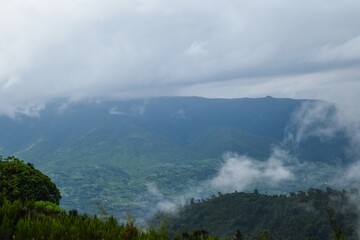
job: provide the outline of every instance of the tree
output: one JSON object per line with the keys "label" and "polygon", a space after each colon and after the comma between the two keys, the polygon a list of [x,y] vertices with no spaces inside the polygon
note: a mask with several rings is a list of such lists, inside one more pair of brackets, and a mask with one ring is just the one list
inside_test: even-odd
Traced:
{"label": "tree", "polygon": [[10,201],[18,200],[23,201],[27,200],[46,201],[52,202],[59,205],[61,197],[60,192],[56,186],[51,180],[50,178],[43,174],[38,170],[30,163],[26,164],[21,160],[15,157],[11,156],[0,161],[0,200],[6,199]]}

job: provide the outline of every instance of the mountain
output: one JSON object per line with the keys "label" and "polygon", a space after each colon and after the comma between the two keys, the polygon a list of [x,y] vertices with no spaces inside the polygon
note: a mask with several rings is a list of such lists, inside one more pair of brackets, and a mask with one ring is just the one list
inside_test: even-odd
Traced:
{"label": "mountain", "polygon": [[[254,99],[208,99],[196,97],[164,97],[158,98],[117,101],[85,102],[70,103],[62,100],[52,102],[35,117],[20,115],[13,119],[4,116],[0,118],[0,146],[2,155],[14,155],[34,164],[39,169],[51,177],[60,189],[63,197],[61,204],[66,208],[75,208],[92,213],[97,211],[96,206],[101,205],[110,212],[118,216],[127,211],[140,215],[154,203],[154,194],[148,191],[149,184],[155,184],[163,196],[179,196],[202,183],[214,177],[222,163],[222,155],[229,151],[264,161],[270,156],[274,146],[282,146],[294,113],[308,100],[278,99],[270,97]],[[346,157],[347,138],[340,136],[326,141],[313,137],[295,147],[288,146],[290,152],[302,161],[330,164],[349,161]],[[292,186],[287,185],[282,189],[306,187],[300,182]],[[325,177],[316,183],[321,184],[329,180]]]}

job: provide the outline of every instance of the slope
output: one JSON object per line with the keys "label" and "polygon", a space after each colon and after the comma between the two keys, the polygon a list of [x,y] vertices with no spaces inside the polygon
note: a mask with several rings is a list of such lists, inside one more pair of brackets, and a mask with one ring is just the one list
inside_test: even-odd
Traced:
{"label": "slope", "polygon": [[[64,207],[75,207],[93,213],[97,211],[95,206],[100,203],[117,216],[136,207],[147,209],[153,198],[147,189],[148,183],[154,183],[165,196],[179,195],[213,177],[219,168],[224,152],[230,151],[260,159],[266,159],[271,152],[272,147],[281,143],[293,112],[306,100],[278,99],[269,97],[256,99],[209,99],[194,97],[164,97],[158,98],[118,101],[80,102],[71,103],[63,99],[49,104],[35,117],[19,115],[14,119],[0,116],[0,147],[2,155],[16,155],[33,163],[41,170],[50,176],[62,191],[63,198],[62,203]],[[295,149],[294,155],[298,154],[300,159],[316,162],[328,162],[332,159],[344,159],[344,139],[340,138],[336,140],[336,149],[333,143],[318,141],[305,148]]]}

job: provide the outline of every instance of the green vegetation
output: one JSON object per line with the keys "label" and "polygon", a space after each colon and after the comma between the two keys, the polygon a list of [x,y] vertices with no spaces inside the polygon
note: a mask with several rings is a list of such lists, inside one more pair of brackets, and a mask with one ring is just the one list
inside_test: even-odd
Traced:
{"label": "green vegetation", "polygon": [[132,239],[168,239],[165,231],[153,229],[143,231],[135,226],[133,221],[130,221],[126,224],[118,224],[115,218],[111,217],[104,219],[100,219],[96,216],[91,217],[87,215],[79,215],[75,209],[67,213],[56,205],[49,202],[43,202],[27,201],[21,202],[17,200],[11,203],[5,200],[0,207],[0,239],[4,240],[17,239],[21,240],[26,239],[68,240],[75,239],[91,240]]}
{"label": "green vegetation", "polygon": [[[63,100],[49,104],[37,117],[18,115],[16,121],[0,115],[0,154],[14,155],[34,163],[36,167],[50,177],[60,190],[62,195],[61,206],[67,210],[77,208],[79,212],[93,214],[98,212],[97,206],[98,202],[109,212],[113,213],[119,219],[123,218],[123,212],[132,211],[135,218],[143,218],[142,214],[154,205],[154,197],[146,189],[149,183],[156,185],[162,195],[169,198],[185,195],[195,195],[191,190],[214,177],[221,166],[223,153],[230,151],[260,160],[266,160],[271,154],[272,147],[281,144],[292,113],[305,101],[301,100],[268,98],[250,99],[208,99],[193,97],[167,97],[161,98],[121,101],[106,101],[98,103],[81,102],[69,103]],[[315,177],[307,168],[298,174],[298,180],[285,183],[275,187],[260,181],[253,184],[247,190],[257,189],[273,193],[278,193],[296,190],[304,190],[310,187],[324,187],[326,183],[330,182],[336,170],[330,163],[341,164],[349,160],[344,157],[346,143],[343,138],[336,138],[336,141],[325,141],[317,139],[310,139],[298,147],[286,146],[290,153],[301,161],[309,161],[315,165],[310,169],[317,172]],[[323,164],[320,168],[314,164]]]}
{"label": "green vegetation", "polygon": [[[277,227],[274,225],[268,230],[260,230],[260,226],[265,222],[262,218],[268,219],[266,213],[257,218],[258,222],[250,222],[254,220],[250,217],[245,219],[239,219],[238,228],[242,227],[241,223],[247,223],[247,226],[252,225],[257,233],[250,236],[238,230],[221,238],[214,236],[203,228],[197,228],[198,224],[195,222],[188,223],[189,229],[199,229],[201,230],[184,231],[173,233],[168,231],[163,223],[158,228],[152,227],[143,229],[135,225],[134,221],[130,219],[125,223],[119,223],[114,217],[106,216],[101,218],[96,216],[89,216],[85,214],[80,214],[75,210],[71,210],[67,212],[63,210],[55,204],[49,202],[25,201],[21,201],[17,200],[12,202],[5,200],[0,206],[0,239],[5,240],[16,239],[20,240],[25,239],[72,240],[72,239],[93,240],[110,240],[114,239],[133,240],[165,240],[169,239],[180,240],[204,240],[227,239],[242,240],[240,239],[257,240],[286,239],[317,239],[321,240],[334,239],[338,240],[345,239],[343,235],[349,235],[349,230],[343,233],[343,226],[339,224],[338,216],[334,216],[334,212],[330,210],[329,217],[322,227],[317,222],[308,222],[312,217],[305,218],[302,214],[303,219],[287,216],[282,219],[278,219],[280,225],[287,221],[291,221],[278,232],[274,231]],[[225,222],[216,221],[213,225],[218,224],[218,229],[228,222]],[[309,232],[305,233],[299,230],[303,228],[302,224],[305,224]],[[194,213],[195,220],[200,213]],[[347,239],[356,239],[356,237],[348,237]],[[231,207],[227,208],[231,211]],[[233,220],[229,218],[229,222]]]}
{"label": "green vegetation", "polygon": [[[192,229],[206,229],[212,234],[225,237],[232,236],[236,231],[247,239],[255,237],[265,233],[263,229],[268,229],[266,232],[269,237],[265,239],[290,239],[294,240],[313,239],[352,239],[358,239],[355,231],[357,219],[357,205],[359,197],[358,191],[353,191],[350,193],[343,191],[339,191],[328,188],[324,191],[317,189],[310,189],[306,192],[291,193],[288,195],[270,195],[260,194],[257,190],[252,193],[242,193],[220,194],[209,199],[195,201],[191,199],[190,203],[180,208],[178,213],[174,216],[165,214],[168,221],[168,225],[170,233],[188,231]],[[153,219],[154,223],[165,216],[160,214]]]}
{"label": "green vegetation", "polygon": [[[0,155],[0,184],[1,188],[0,215],[0,239],[5,240],[39,239],[58,240],[84,239],[99,240],[123,239],[127,240],[144,239],[164,240],[169,239],[165,226],[160,227],[159,229],[151,228],[144,230],[136,226],[133,220],[128,220],[126,224],[119,224],[115,218],[111,216],[107,216],[104,210],[104,217],[90,216],[86,214],[79,215],[77,210],[70,210],[68,213],[57,205],[60,199],[60,195],[58,190],[48,177],[44,175],[31,164],[26,164],[21,160],[14,157],[10,157],[3,159]],[[177,239],[194,239],[192,233],[185,238],[180,237]],[[206,235],[206,239],[216,239]]]}
{"label": "green vegetation", "polygon": [[59,191],[53,182],[51,182],[50,178],[43,174],[38,170],[30,163],[26,164],[21,160],[12,156],[2,159],[1,157],[0,166],[0,199],[7,199],[11,201],[18,200],[30,200],[47,201],[59,204],[61,196]]}
{"label": "green vegetation", "polygon": [[[136,226],[134,220],[128,219],[126,223],[119,223],[114,217],[107,214],[106,210],[101,208],[102,217],[80,214],[74,209],[67,212],[59,206],[60,195],[58,190],[48,177],[44,175],[31,164],[26,164],[21,160],[11,156],[3,160],[0,155],[0,182],[1,186],[0,217],[0,239],[5,240],[39,239],[58,240],[84,239],[101,240],[121,239],[128,240],[165,240],[169,239],[180,240],[199,240],[232,239],[236,240],[307,239],[355,239],[354,224],[357,217],[353,200],[359,198],[359,191],[351,191],[351,200],[348,193],[344,191],[338,191],[328,188],[324,191],[317,189],[310,189],[306,192],[292,193],[288,196],[272,196],[261,194],[256,190],[252,193],[236,193],[214,196],[206,200],[192,201],[180,209],[178,217],[159,215],[152,220],[157,223],[152,227],[145,229]],[[167,224],[159,218],[166,218]]]}

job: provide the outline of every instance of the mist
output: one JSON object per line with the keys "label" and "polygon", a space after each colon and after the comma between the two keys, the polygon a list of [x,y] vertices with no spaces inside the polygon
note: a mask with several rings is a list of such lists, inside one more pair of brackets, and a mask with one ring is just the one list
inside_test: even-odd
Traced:
{"label": "mist", "polygon": [[283,181],[292,180],[295,178],[294,174],[291,169],[291,166],[287,166],[286,162],[289,162],[289,155],[285,152],[279,149],[275,149],[271,156],[265,161],[260,161],[244,156],[240,156],[234,153],[227,153],[224,157],[224,163],[218,171],[218,175],[210,181],[210,187],[215,190],[225,192],[242,191],[255,181],[262,181],[272,185]]}
{"label": "mist", "polygon": [[[338,189],[350,190],[360,185],[359,137],[360,132],[358,115],[353,112],[351,107],[322,101],[305,101],[293,114],[284,133],[284,140],[277,145],[272,147],[271,153],[267,159],[261,160],[245,155],[241,155],[235,152],[228,152],[223,154],[221,164],[217,170],[215,176],[188,189],[185,194],[177,197],[167,198],[162,195],[157,204],[157,211],[161,211],[176,215],[178,207],[185,204],[190,198],[205,199],[218,192],[225,194],[237,191],[251,192],[255,189],[271,194],[287,194],[291,191],[305,191],[309,188],[321,188],[332,187]],[[338,165],[325,162],[312,162],[301,159],[293,152],[301,143],[312,137],[317,138],[324,142],[336,138],[340,134],[344,135],[348,141],[346,148],[346,156],[349,160],[347,164]],[[358,199],[358,195],[353,195],[349,199]],[[287,188],[288,185],[289,192],[278,190]],[[360,205],[356,204],[358,210],[360,215]],[[155,195],[159,192],[156,187]],[[356,201],[351,201],[352,205]]]}

